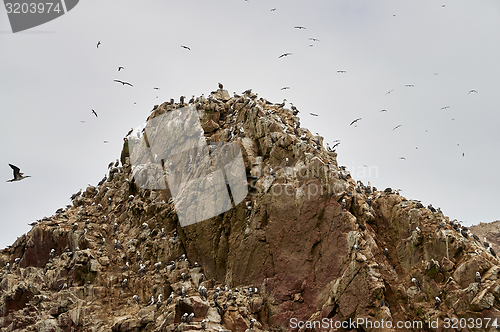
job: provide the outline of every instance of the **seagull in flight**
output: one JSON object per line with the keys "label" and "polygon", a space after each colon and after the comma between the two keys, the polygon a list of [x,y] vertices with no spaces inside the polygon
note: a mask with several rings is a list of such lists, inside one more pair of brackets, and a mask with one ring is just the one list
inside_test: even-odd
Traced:
{"label": "seagull in flight", "polygon": [[183,48],[189,50],[191,50],[190,47],[183,45],[180,46]]}
{"label": "seagull in flight", "polygon": [[102,42],[98,41],[97,46],[98,49],[99,47],[99,46],[101,43]]}
{"label": "seagull in flight", "polygon": [[286,87],[283,87],[279,90],[286,90],[291,88],[288,86],[284,86]]}
{"label": "seagull in flight", "polygon": [[409,87],[414,87],[414,85],[412,84],[407,84],[404,86]]}
{"label": "seagull in flight", "polygon": [[318,114],[312,113],[311,113],[309,114],[312,116],[316,116],[317,118]]}
{"label": "seagull in flight", "polygon": [[394,130],[399,129],[397,128],[401,127],[401,124],[398,125],[392,129]]}
{"label": "seagull in flight", "polygon": [[9,165],[13,170],[13,174],[14,178],[10,180],[7,180],[7,182],[10,182],[19,181],[25,178],[29,177],[31,176],[26,175],[25,177],[24,173],[21,173],[19,168],[17,166],[10,164]]}
{"label": "seagull in flight", "polygon": [[389,94],[395,90],[391,90],[387,92],[386,95]]}
{"label": "seagull in flight", "polygon": [[98,116],[94,109],[92,109],[92,112],[97,118]]}
{"label": "seagull in flight", "polygon": [[350,127],[351,126],[358,121],[362,119],[363,118],[358,118],[354,120],[350,123]]}
{"label": "seagull in flight", "polygon": [[293,54],[291,53],[287,52],[289,53],[285,53],[279,56],[279,58],[285,57]]}
{"label": "seagull in flight", "polygon": [[315,41],[319,41],[319,39],[315,38],[309,38],[309,40],[317,42]]}
{"label": "seagull in flight", "polygon": [[276,11],[276,8],[272,8],[271,11],[271,12]]}
{"label": "seagull in flight", "polygon": [[441,110],[447,109],[451,107],[449,106],[443,106],[445,107],[441,107]]}
{"label": "seagull in flight", "polygon": [[305,27],[301,26],[296,26],[293,28],[298,29],[307,29]]}
{"label": "seagull in flight", "polygon": [[115,79],[114,81],[122,84],[123,85],[128,85],[132,87],[134,86],[130,83],[123,81]]}
{"label": "seagull in flight", "polygon": [[121,70],[125,68],[123,66],[119,66],[118,69],[119,72]]}
{"label": "seagull in flight", "polygon": [[379,112],[387,112],[387,110],[385,109],[383,109]]}
{"label": "seagull in flight", "polygon": [[468,94],[473,93],[479,93],[475,90],[473,89],[469,91]]}
{"label": "seagull in flight", "polygon": [[337,70],[337,73],[346,73],[346,71],[344,70]]}

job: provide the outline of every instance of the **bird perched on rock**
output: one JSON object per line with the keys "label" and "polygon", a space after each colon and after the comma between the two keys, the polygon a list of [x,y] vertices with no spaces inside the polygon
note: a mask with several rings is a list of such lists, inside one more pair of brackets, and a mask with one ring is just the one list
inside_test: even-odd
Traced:
{"label": "bird perched on rock", "polygon": [[438,296],[437,298],[436,296],[435,301],[434,309],[437,309],[442,301],[441,300]]}
{"label": "bird perched on rock", "polygon": [[136,251],[136,262],[139,261],[141,261],[141,253],[138,251]]}
{"label": "bird perched on rock", "polygon": [[147,306],[151,305],[155,303],[154,296],[151,296],[150,300],[147,305],[149,305]]}
{"label": "bird perched on rock", "polygon": [[116,239],[114,241],[114,248],[115,250],[119,249],[123,249],[123,245]]}
{"label": "bird perched on rock", "polygon": [[72,230],[74,233],[78,228],[78,223],[75,222],[73,225]]}
{"label": "bird perched on rock", "polygon": [[201,297],[205,299],[207,298],[207,288],[203,286],[199,286],[198,289],[198,293],[199,291],[200,297]]}
{"label": "bird perched on rock", "polygon": [[125,288],[128,280],[126,277],[122,282],[121,285],[123,289]]}
{"label": "bird perched on rock", "polygon": [[122,271],[124,271],[128,270],[130,266],[129,267],[129,262],[125,262],[127,263],[122,267]]}
{"label": "bird perched on rock", "polygon": [[221,91],[223,88],[223,84],[219,83],[218,82],[218,87]]}
{"label": "bird perched on rock", "polygon": [[483,244],[485,248],[487,248],[491,245],[487,242],[486,237],[484,237],[484,240]]}
{"label": "bird perched on rock", "polygon": [[346,198],[342,199],[341,205],[342,211],[345,211],[346,205],[346,199],[344,199]]}
{"label": "bird perched on rock", "polygon": [[173,301],[174,297],[174,292],[172,291],[170,295],[167,299],[166,305],[168,305]]}
{"label": "bird perched on rock", "polygon": [[186,320],[187,323],[191,323],[192,322],[195,315],[194,316],[194,312],[190,314],[189,314]]}
{"label": "bird perched on rock", "polygon": [[206,321],[204,318],[201,323],[201,327],[204,332],[206,329]]}
{"label": "bird perched on rock", "polygon": [[388,258],[389,257],[389,253],[388,248],[384,248],[383,250],[383,254]]}
{"label": "bird perched on rock", "polygon": [[139,298],[136,294],[135,296],[134,294],[133,299],[136,303],[137,305],[139,302]]}
{"label": "bird perched on rock", "polygon": [[138,275],[145,274],[146,270],[145,271],[145,266],[142,264],[140,264],[140,267],[138,271]]}
{"label": "bird perched on rock", "polygon": [[50,258],[53,258],[55,254],[55,249],[51,249],[49,255]]}
{"label": "bird perched on rock", "polygon": [[489,248],[490,253],[496,258],[497,257],[495,252],[491,246]]}
{"label": "bird perched on rock", "polygon": [[477,283],[480,284],[481,284],[481,276],[479,270],[477,273],[476,271],[476,276],[475,278]]}
{"label": "bird perched on rock", "polygon": [[175,261],[171,261],[169,265],[168,264],[168,268],[169,272],[172,272],[176,267]]}
{"label": "bird perched on rock", "polygon": [[158,297],[158,299],[156,303],[156,309],[159,310],[159,309],[162,304],[162,294],[159,294]]}
{"label": "bird perched on rock", "polygon": [[418,289],[419,290],[421,290],[420,282],[415,278],[412,278],[411,280],[415,285]]}
{"label": "bird perched on rock", "polygon": [[154,270],[159,270],[161,267],[161,262],[158,262],[154,264]]}

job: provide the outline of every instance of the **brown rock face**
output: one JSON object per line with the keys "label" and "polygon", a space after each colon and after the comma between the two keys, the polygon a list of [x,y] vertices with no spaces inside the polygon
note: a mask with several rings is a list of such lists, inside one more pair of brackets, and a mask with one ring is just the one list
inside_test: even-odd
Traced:
{"label": "brown rock face", "polygon": [[[130,164],[131,157],[143,137],[127,136],[120,157],[121,165],[111,165],[106,179],[74,196],[72,205],[41,221],[12,245],[0,252],[0,325],[1,331],[257,331],[353,330],[362,331],[453,331],[442,324],[447,319],[478,319],[500,324],[500,304],[499,261],[482,242],[483,236],[497,249],[498,227],[485,224],[466,229],[439,211],[425,208],[417,201],[406,199],[390,188],[380,192],[352,178],[345,168],[337,165],[335,152],[323,148],[323,139],[300,127],[299,118],[283,106],[270,103],[249,91],[233,98],[220,88],[206,98],[202,96],[189,106],[197,110],[206,141],[210,143],[233,142],[240,148],[248,181],[248,194],[242,202],[220,215],[181,228],[171,189],[154,190],[141,187],[135,180],[151,181],[149,170],[164,171],[170,163],[152,163],[154,155],[145,157],[143,165]],[[180,108],[179,104],[170,102],[155,106],[149,119]],[[195,216],[212,207],[200,204],[189,207]],[[468,331],[491,331],[483,326],[468,327]],[[179,120],[170,130],[187,130]],[[413,322],[413,326],[397,327],[397,322]],[[434,329],[428,325],[438,319],[441,325]]]}

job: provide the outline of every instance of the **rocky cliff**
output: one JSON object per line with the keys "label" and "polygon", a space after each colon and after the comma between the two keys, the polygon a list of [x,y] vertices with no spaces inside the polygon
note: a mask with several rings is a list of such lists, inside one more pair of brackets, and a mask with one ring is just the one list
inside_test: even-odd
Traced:
{"label": "rocky cliff", "polygon": [[130,157],[133,152],[129,141],[140,137],[126,136],[120,162],[109,164],[109,174],[96,186],[91,186],[72,196],[72,205],[59,209],[52,217],[42,219],[26,234],[0,253],[0,326],[2,331],[266,331],[294,330],[355,331],[493,331],[495,319],[500,318],[499,262],[495,253],[467,228],[430,206],[426,208],[418,201],[406,199],[390,188],[380,191],[352,178],[345,168],[337,165],[336,152],[323,148],[323,138],[301,128],[296,110],[271,103],[249,91],[232,97],[220,88],[207,97],[201,96],[187,104],[171,101],[155,106],[149,119],[186,106],[197,107],[207,143],[234,142],[241,148],[250,191],[242,203],[220,215],[182,228],[169,190],[144,189],[136,184],[138,168],[131,164]]}

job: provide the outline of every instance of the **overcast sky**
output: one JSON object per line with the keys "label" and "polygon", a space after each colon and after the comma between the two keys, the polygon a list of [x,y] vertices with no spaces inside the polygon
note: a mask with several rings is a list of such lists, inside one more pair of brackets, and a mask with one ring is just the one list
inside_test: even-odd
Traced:
{"label": "overcast sky", "polygon": [[[445,214],[468,225],[500,219],[497,209],[499,196],[500,88],[500,3],[496,0],[377,0],[249,0],[173,1],[85,0],[62,17],[24,32],[12,34],[4,6],[0,10],[0,139],[3,143],[0,158],[0,247],[6,247],[30,229],[29,223],[41,218],[70,203],[69,196],[90,184],[95,185],[107,172],[108,163],[119,158],[124,137],[130,128],[142,125],[154,105],[182,95],[208,95],[220,81],[231,94],[251,88],[262,97],[279,104],[285,98],[300,110],[301,125],[325,137],[325,143],[340,139],[338,163],[347,166],[354,178],[382,189],[389,187],[402,189],[402,195],[442,209]],[[15,164],[32,177],[19,182],[6,183],[13,175],[8,163]],[[114,79],[132,82],[133,87],[119,85]],[[286,51],[293,55],[278,59]],[[350,127],[351,120],[363,118]],[[126,68],[118,73],[118,65]]]}

